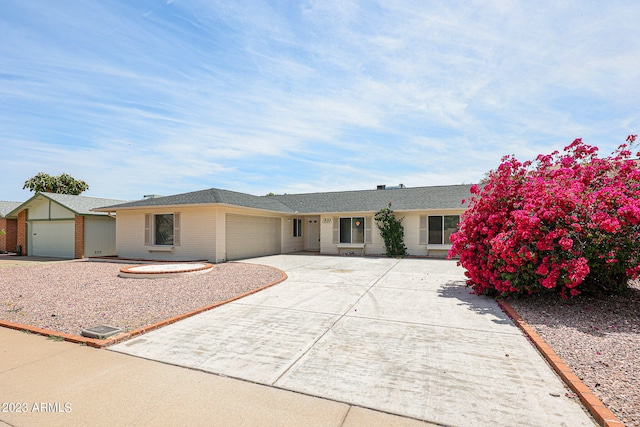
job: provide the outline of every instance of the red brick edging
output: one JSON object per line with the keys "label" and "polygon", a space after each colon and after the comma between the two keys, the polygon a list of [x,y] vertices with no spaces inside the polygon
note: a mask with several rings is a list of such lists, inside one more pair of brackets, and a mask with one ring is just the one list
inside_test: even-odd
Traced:
{"label": "red brick edging", "polygon": [[535,331],[531,326],[526,323],[523,319],[507,301],[497,301],[500,307],[529,338],[544,357],[562,379],[579,397],[582,402],[600,425],[604,427],[624,427],[624,425],[591,391],[571,370],[564,362],[544,341]]}
{"label": "red brick edging", "polygon": [[151,325],[146,326],[102,340],[69,334],[3,320],[0,319],[0,327],[6,327],[12,329],[34,333],[45,336],[54,337],[59,337],[66,341],[85,345],[97,348],[101,348],[115,344],[145,333],[176,322],[234,301],[249,295],[253,294],[282,282],[288,278],[285,272],[272,266],[282,274],[281,278],[261,287],[246,292],[235,296],[227,300],[204,307],[160,321]]}

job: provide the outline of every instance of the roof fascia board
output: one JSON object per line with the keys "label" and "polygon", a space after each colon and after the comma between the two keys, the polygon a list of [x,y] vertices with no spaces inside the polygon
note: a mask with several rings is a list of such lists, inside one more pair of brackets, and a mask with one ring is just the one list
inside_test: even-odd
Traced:
{"label": "roof fascia board", "polygon": [[13,210],[9,212],[6,216],[7,218],[12,217],[17,217],[18,213],[22,211],[27,205],[35,200],[38,196],[42,196],[51,202],[53,202],[59,205],[72,212],[76,215],[81,215],[73,209],[49,197],[44,193],[38,192],[26,201]]}
{"label": "roof fascia board", "polygon": [[216,203],[198,203],[182,204],[160,205],[135,206],[131,207],[125,207],[116,209],[112,208],[107,209],[103,208],[94,208],[90,211],[99,212],[113,212],[129,210],[139,210],[162,209],[178,209],[186,207],[228,207],[233,208],[259,211],[272,213],[276,213],[284,215],[293,214],[293,212],[289,211],[264,209],[232,204],[214,202]]}
{"label": "roof fascia board", "polygon": [[217,203],[216,205],[220,207],[240,208],[241,209],[252,210],[264,212],[275,213],[282,215],[286,215],[293,214],[293,211],[276,210],[250,207],[225,203]]}
{"label": "roof fascia board", "polygon": [[[465,208],[430,208],[426,209],[423,209],[411,210],[411,212],[415,212],[440,213],[444,212],[445,213],[456,213],[463,212],[467,209]],[[410,212],[408,211],[401,211],[399,210],[395,212]]]}
{"label": "roof fascia board", "polygon": [[117,207],[117,205],[107,208],[92,208],[91,211],[96,212],[113,212],[129,210],[162,209],[173,209],[183,207],[192,207],[215,206],[219,206],[219,203],[192,203],[188,204],[178,204],[156,205],[136,206],[115,208]]}
{"label": "roof fascia board", "polygon": [[36,194],[21,204],[11,211],[8,212],[5,216],[5,218],[9,218],[11,217],[15,218],[25,207],[26,206],[38,195]]}
{"label": "roof fascia board", "polygon": [[[303,212],[291,213],[291,215],[311,216],[324,215],[350,215],[355,214],[370,213],[374,214],[380,211],[379,210],[375,211],[367,210],[360,210],[356,211],[336,211],[314,212]],[[404,213],[433,212],[447,212],[456,213],[461,211],[464,212],[467,208],[420,208],[416,209],[391,209],[397,213]]]}
{"label": "roof fascia board", "polygon": [[86,213],[78,214],[76,215],[87,217],[109,217],[109,215],[108,214],[113,211],[110,211],[106,212],[105,210],[106,216],[105,214],[91,213]]}

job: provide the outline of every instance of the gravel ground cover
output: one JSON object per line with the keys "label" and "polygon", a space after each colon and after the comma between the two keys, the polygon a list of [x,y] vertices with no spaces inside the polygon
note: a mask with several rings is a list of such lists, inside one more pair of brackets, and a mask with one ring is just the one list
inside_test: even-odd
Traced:
{"label": "gravel ground cover", "polygon": [[627,296],[595,297],[581,297],[564,301],[556,297],[540,296],[506,300],[516,311],[565,362],[587,387],[628,427],[640,426],[640,286],[636,283],[632,283]]}
{"label": "gravel ground cover", "polygon": [[[280,271],[267,266],[239,263],[216,264],[211,272],[200,275],[154,279],[124,279],[117,276],[120,269],[128,264],[103,262],[81,261],[0,268],[0,319],[76,335],[84,328],[102,324],[118,327],[128,331],[232,298],[237,295],[259,288],[283,277]],[[629,427],[640,427],[640,319],[640,285],[633,282],[628,295],[602,298],[584,297],[562,301],[555,297],[539,296],[507,300],[529,325],[540,335],[612,412]]]}
{"label": "gravel ground cover", "polygon": [[82,329],[99,325],[113,326],[129,331],[220,302],[261,287],[282,278],[282,272],[274,268],[257,264],[229,263],[215,265],[212,271],[203,274],[170,278],[130,279],[117,277],[120,269],[132,265],[108,262],[80,261],[0,268],[0,319],[80,336]]}

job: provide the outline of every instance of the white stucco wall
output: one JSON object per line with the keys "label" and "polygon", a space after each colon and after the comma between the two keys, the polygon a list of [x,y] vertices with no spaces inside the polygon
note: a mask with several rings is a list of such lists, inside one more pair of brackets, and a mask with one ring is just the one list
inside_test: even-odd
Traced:
{"label": "white stucco wall", "polygon": [[[385,254],[384,243],[376,226],[374,218],[375,213],[371,212],[357,212],[355,213],[322,215],[320,220],[321,224],[321,253],[326,254],[338,254],[340,251],[340,244],[334,242],[334,227],[336,218],[357,217],[365,217],[365,241],[367,241],[367,234],[370,234],[370,243],[365,243],[365,251],[366,255],[378,255]],[[361,249],[352,250],[359,253]],[[350,249],[341,249],[343,250],[350,251]]]}
{"label": "white stucco wall", "polygon": [[405,228],[405,243],[409,255],[418,256],[425,256],[446,257],[452,244],[432,245],[420,243],[420,216],[427,216],[461,215],[465,209],[457,209],[455,210],[432,210],[428,211],[399,213],[398,217],[404,217],[403,224]]}
{"label": "white stucco wall", "polygon": [[215,253],[214,251],[215,258],[210,260],[216,262],[222,262],[226,261],[226,238],[225,227],[226,221],[225,214],[221,208],[216,207],[211,209],[211,213],[214,217],[214,224],[215,226],[213,232],[212,237],[215,241]]}
{"label": "white stucco wall", "polygon": [[[386,251],[382,238],[374,220],[375,212],[362,212],[343,214],[327,214],[318,216],[288,215],[271,212],[227,206],[176,206],[172,207],[151,208],[117,211],[116,252],[119,257],[164,260],[183,260],[206,259],[212,262],[222,262],[227,260],[226,215],[231,214],[277,217],[281,219],[281,253],[288,253],[305,250],[308,230],[307,218],[312,217],[320,220],[320,251],[324,254],[339,254],[339,244],[334,243],[334,218],[347,217],[364,217],[370,220],[370,242],[366,244],[365,251],[367,255],[384,255]],[[405,229],[405,242],[409,255],[423,256],[428,255],[445,256],[451,245],[430,245],[420,244],[420,215],[459,215],[465,210],[434,210],[417,212],[396,212],[397,217],[402,218]],[[145,246],[145,214],[155,215],[165,213],[180,213],[180,245],[172,247],[171,252],[165,247],[153,247]],[[293,237],[293,218],[302,218],[303,234],[299,237]]]}
{"label": "white stucco wall", "polygon": [[[206,259],[215,262],[216,258],[215,232],[216,228],[215,211],[201,207],[190,207],[179,206],[175,207],[147,208],[143,210],[121,210],[117,212],[116,241],[117,255],[121,257],[160,260],[185,260]],[[180,213],[180,246],[171,246],[172,250],[168,251],[169,247],[157,246],[145,246],[145,214],[175,214]]]}
{"label": "white stucco wall", "polygon": [[[409,255],[418,256],[424,256],[428,255],[445,257],[451,246],[450,244],[442,245],[430,245],[420,244],[420,217],[432,215],[461,215],[465,210],[432,210],[430,211],[412,211],[408,212],[396,211],[395,214],[397,218],[402,218],[402,223],[404,227],[405,237],[405,244]],[[365,250],[367,255],[385,255],[386,251],[384,242],[376,225],[373,212],[359,212],[361,213],[338,214],[333,214],[323,215],[321,219],[321,253],[328,254],[338,254],[339,250],[338,245],[333,242],[333,238],[334,218],[347,217],[371,217],[371,243],[367,243]]]}
{"label": "white stucco wall", "polygon": [[[293,238],[291,224],[285,215],[257,210],[237,208],[228,206],[207,206],[181,206],[127,210],[121,210],[117,212],[116,246],[118,257],[159,260],[184,260],[205,259],[211,262],[227,262],[226,219],[227,214],[237,214],[257,216],[277,217],[282,219],[281,235],[282,249],[283,253],[297,250],[298,244]],[[169,248],[160,246],[145,246],[145,214],[171,214],[180,213],[180,245]]]}
{"label": "white stucco wall", "polygon": [[[290,253],[305,250],[305,240],[307,231],[306,220],[303,216],[282,217],[282,253]],[[293,221],[297,218],[302,219],[302,232],[300,237],[293,237]]]}

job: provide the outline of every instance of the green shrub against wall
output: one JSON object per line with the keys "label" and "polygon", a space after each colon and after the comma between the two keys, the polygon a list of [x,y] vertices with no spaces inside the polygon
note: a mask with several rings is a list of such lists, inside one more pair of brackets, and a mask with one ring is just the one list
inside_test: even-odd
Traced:
{"label": "green shrub against wall", "polygon": [[389,206],[380,210],[375,216],[376,224],[384,241],[386,250],[386,255],[390,257],[402,257],[407,255],[407,249],[404,243],[404,228],[402,224],[402,219],[397,219],[391,207],[391,202]]}

